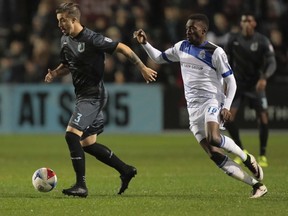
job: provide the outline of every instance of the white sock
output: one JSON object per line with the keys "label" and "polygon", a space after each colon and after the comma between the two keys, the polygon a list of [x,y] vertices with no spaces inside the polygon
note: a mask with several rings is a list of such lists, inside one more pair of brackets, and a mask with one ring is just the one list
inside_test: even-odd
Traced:
{"label": "white sock", "polygon": [[257,183],[258,183],[258,181],[244,171],[241,167],[241,166],[236,163],[227,156],[227,160],[222,167],[220,167],[226,174],[249,185],[252,186]]}
{"label": "white sock", "polygon": [[221,142],[220,147],[224,149],[225,150],[230,153],[230,152],[240,157],[242,161],[245,161],[247,159],[247,155],[233,140],[229,137],[222,135],[221,136]]}

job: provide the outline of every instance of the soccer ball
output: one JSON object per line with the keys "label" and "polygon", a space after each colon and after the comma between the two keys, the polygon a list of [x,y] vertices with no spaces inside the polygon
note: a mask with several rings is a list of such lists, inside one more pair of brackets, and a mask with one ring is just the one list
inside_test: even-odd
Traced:
{"label": "soccer ball", "polygon": [[52,169],[43,167],[35,171],[32,177],[32,183],[35,189],[41,192],[48,192],[52,190],[56,187],[57,182],[57,178],[56,174]]}

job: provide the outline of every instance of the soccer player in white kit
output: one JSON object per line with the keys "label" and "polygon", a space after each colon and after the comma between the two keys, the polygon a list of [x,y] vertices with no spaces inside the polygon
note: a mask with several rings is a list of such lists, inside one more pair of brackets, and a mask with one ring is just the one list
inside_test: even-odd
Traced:
{"label": "soccer player in white kit", "polygon": [[[261,182],[263,179],[263,170],[258,164],[253,156],[245,153],[242,149],[237,146],[231,138],[220,134],[219,125],[231,118],[230,108],[236,89],[236,84],[232,69],[229,64],[224,50],[216,45],[206,40],[206,36],[209,26],[209,21],[206,15],[202,14],[194,14],[189,17],[186,26],[186,34],[187,40],[180,41],[170,48],[162,52],[152,46],[148,43],[146,33],[141,29],[134,32],[134,36],[144,49],[152,60],[159,64],[176,62],[180,62],[182,78],[183,79],[185,96],[189,115],[190,129],[199,143],[209,156],[216,164],[220,168],[228,175],[253,187],[251,198],[257,198],[261,197],[267,193],[267,187]],[[241,167],[227,156],[221,148],[240,157],[245,165],[252,173],[254,177],[245,172]]]}

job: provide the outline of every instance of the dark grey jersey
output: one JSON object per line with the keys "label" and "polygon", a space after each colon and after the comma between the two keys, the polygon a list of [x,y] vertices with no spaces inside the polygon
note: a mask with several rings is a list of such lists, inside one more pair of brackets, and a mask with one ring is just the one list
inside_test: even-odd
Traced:
{"label": "dark grey jersey", "polygon": [[108,38],[85,27],[76,37],[73,38],[69,36],[63,35],[61,39],[61,63],[67,65],[72,75],[73,83],[75,89],[75,93],[78,98],[89,98],[94,97],[101,93],[103,87],[102,82],[104,71],[104,67],[105,53],[112,54],[117,46],[119,42],[115,42]]}
{"label": "dark grey jersey", "polygon": [[229,40],[225,48],[225,50],[229,59],[229,62],[234,72],[235,77],[237,81],[237,84],[244,84],[251,87],[256,85],[257,82],[262,75],[269,77],[274,71],[270,72],[267,71],[267,59],[274,55],[274,51],[272,46],[268,38],[261,34],[256,32],[252,37],[245,37],[240,33],[234,33],[230,35]]}

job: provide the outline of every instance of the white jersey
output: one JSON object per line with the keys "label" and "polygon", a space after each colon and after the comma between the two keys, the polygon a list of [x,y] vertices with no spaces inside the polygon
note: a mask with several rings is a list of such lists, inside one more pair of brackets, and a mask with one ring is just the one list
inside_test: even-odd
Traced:
{"label": "white jersey", "polygon": [[188,40],[184,40],[177,43],[172,47],[163,52],[162,53],[149,44],[143,45],[144,48],[152,59],[158,63],[163,63],[180,62],[182,78],[184,86],[185,96],[187,103],[187,108],[189,108],[197,106],[206,100],[213,98],[223,102],[225,98],[223,83],[223,78],[232,77],[235,82],[230,95],[229,101],[225,101],[224,107],[229,109],[235,93],[236,87],[235,81],[232,70],[228,62],[227,57],[223,49],[207,41],[199,46],[194,46]]}

